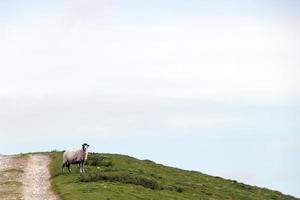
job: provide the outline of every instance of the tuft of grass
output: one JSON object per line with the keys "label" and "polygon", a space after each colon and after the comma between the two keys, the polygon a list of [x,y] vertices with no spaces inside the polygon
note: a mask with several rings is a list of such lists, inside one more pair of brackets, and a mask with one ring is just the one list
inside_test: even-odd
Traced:
{"label": "tuft of grass", "polygon": [[11,187],[19,187],[23,185],[21,182],[17,181],[8,181],[4,182],[1,182],[0,184],[3,188],[4,186]]}
{"label": "tuft of grass", "polygon": [[25,172],[21,169],[15,168],[11,168],[1,171],[4,173],[12,173],[19,174]]}

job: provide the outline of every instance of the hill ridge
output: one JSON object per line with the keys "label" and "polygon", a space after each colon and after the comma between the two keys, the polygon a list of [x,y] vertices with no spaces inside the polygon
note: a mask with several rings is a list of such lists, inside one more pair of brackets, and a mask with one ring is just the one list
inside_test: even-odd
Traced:
{"label": "hill ridge", "polygon": [[227,199],[256,200],[271,199],[294,200],[299,198],[283,194],[281,192],[249,185],[232,180],[205,174],[192,170],[187,170],[158,164],[150,160],[142,160],[127,155],[103,153],[90,153],[86,165],[86,174],[78,174],[78,166],[73,166],[72,174],[61,174],[60,170],[61,158],[61,152],[51,152],[52,161],[51,167],[53,188],[63,199],[70,200],[75,198],[80,199],[91,200],[96,198],[105,200],[112,199],[176,199],[180,200],[207,199]]}

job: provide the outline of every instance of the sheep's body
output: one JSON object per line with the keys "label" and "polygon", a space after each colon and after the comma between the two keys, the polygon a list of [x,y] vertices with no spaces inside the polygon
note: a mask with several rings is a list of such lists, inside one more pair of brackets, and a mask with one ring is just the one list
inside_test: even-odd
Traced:
{"label": "sheep's body", "polygon": [[85,171],[84,168],[84,163],[87,159],[88,153],[87,148],[90,146],[87,144],[83,144],[82,147],[82,149],[77,150],[73,150],[65,151],[63,154],[63,158],[62,171],[64,171],[64,167],[68,167],[69,172],[71,172],[70,165],[73,164],[79,164],[80,168],[80,173],[82,173]]}
{"label": "sheep's body", "polygon": [[83,151],[82,149],[78,150],[75,150],[65,151],[63,155],[63,163],[69,162],[69,163],[73,164],[77,164],[84,160],[85,161],[87,159],[88,153],[87,151]]}

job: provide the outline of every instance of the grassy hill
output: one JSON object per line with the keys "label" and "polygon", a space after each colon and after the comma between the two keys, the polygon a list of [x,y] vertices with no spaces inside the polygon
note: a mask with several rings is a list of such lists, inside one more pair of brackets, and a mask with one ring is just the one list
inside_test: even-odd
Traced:
{"label": "grassy hill", "polygon": [[72,166],[72,174],[68,174],[65,169],[65,174],[61,173],[62,152],[52,152],[50,154],[53,160],[51,166],[53,189],[65,200],[129,200],[145,199],[162,200],[194,200],[207,200],[219,199],[222,200],[257,200],[291,200],[296,198],[291,196],[285,195],[277,191],[251,186],[231,180],[227,180],[219,177],[215,177],[192,171],[188,171],[157,164],[149,160],[139,160],[125,155],[109,154],[102,154],[94,153],[90,154],[86,166],[86,173],[82,175],[78,172],[78,166]]}

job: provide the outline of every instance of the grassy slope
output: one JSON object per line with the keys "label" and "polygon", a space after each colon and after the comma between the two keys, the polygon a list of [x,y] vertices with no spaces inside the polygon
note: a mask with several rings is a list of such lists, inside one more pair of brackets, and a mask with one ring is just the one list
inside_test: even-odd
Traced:
{"label": "grassy slope", "polygon": [[[86,174],[82,177],[78,172],[78,166],[73,166],[73,170],[72,174],[61,174],[61,161],[62,153],[54,152],[51,155],[53,161],[50,167],[53,176],[52,181],[53,189],[65,200],[107,200],[128,199],[132,200],[139,199],[170,199],[174,200],[211,199],[234,199],[238,200],[267,199],[281,199],[279,200],[297,199],[290,196],[284,195],[279,192],[247,185],[230,180],[226,180],[218,177],[209,176],[198,172],[182,170],[165,166],[146,160],[139,160],[128,156],[112,154],[96,154],[90,159],[106,156],[99,166],[91,166],[91,164],[86,166]],[[139,185],[140,181],[140,177],[153,181],[160,186],[152,189]],[[135,177],[137,184],[124,183],[123,177],[126,183],[127,177]],[[79,180],[89,181],[89,178],[97,178],[99,175],[104,176],[100,180],[93,182],[83,182]],[[111,179],[114,181],[102,180],[110,177],[121,177],[121,179]]]}

